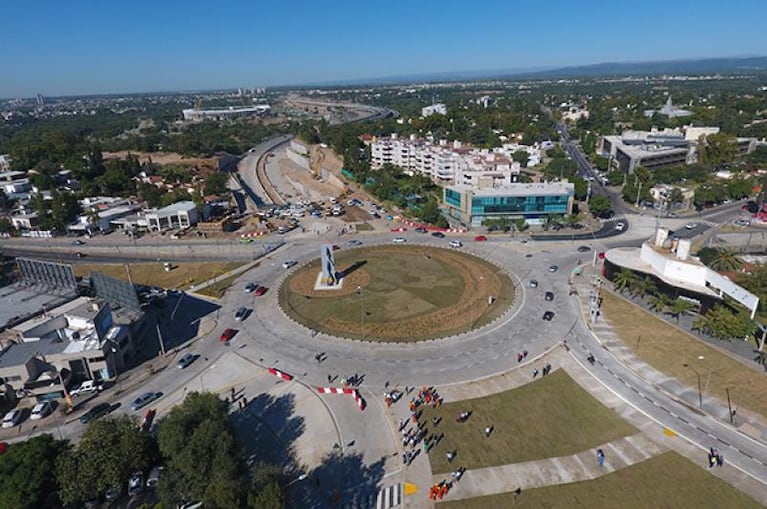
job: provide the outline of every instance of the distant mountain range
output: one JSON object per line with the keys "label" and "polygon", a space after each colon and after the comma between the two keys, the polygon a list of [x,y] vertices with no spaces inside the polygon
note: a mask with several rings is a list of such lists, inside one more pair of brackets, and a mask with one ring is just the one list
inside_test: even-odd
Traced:
{"label": "distant mountain range", "polygon": [[586,65],[551,68],[545,67],[519,69],[447,72],[394,76],[329,83],[315,84],[320,85],[387,84],[422,82],[479,80],[536,78],[540,79],[551,78],[576,78],[639,75],[686,74],[732,73],[754,71],[767,71],[767,56],[757,56],[755,57],[743,57],[692,59],[640,62],[611,62]]}

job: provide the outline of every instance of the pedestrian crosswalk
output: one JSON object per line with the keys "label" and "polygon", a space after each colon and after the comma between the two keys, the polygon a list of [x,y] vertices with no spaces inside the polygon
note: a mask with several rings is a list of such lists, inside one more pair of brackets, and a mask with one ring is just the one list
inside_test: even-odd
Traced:
{"label": "pedestrian crosswalk", "polygon": [[616,222],[623,221],[627,220],[626,215],[618,215],[607,219],[604,219],[603,222]]}
{"label": "pedestrian crosswalk", "polygon": [[394,485],[386,487],[379,492],[376,503],[376,509],[390,509],[399,506],[402,502],[402,484],[399,483]]}

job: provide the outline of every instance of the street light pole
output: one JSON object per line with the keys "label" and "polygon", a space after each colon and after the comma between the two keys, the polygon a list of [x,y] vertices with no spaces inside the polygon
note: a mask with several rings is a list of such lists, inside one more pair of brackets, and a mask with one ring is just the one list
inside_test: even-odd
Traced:
{"label": "street light pole", "polygon": [[688,368],[692,370],[696,375],[697,379],[698,390],[699,402],[699,406],[702,410],[703,406],[702,393],[701,381],[701,377],[699,372],[693,367],[688,364],[683,364],[683,366]]}
{"label": "street light pole", "polygon": [[361,285],[358,285],[357,290],[358,293],[360,297],[360,306],[361,320],[362,334],[363,340],[365,337],[365,324],[364,319],[365,315],[364,313],[363,296],[362,289]]}

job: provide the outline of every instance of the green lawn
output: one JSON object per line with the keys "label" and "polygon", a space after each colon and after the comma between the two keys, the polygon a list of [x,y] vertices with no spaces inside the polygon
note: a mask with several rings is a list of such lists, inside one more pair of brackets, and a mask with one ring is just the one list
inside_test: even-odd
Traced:
{"label": "green lawn", "polygon": [[550,509],[557,508],[618,509],[677,508],[715,509],[736,508],[741,509],[762,508],[760,504],[748,496],[674,452],[668,452],[594,480],[524,490],[519,496],[509,493],[456,501],[438,503],[439,509],[486,509],[531,508]]}
{"label": "green lawn", "polygon": [[[197,263],[189,262],[174,263],[172,271],[165,271],[162,262],[154,263],[133,263],[129,264],[131,278],[134,283],[139,284],[158,286],[165,288],[185,289],[199,283],[228,272],[242,266],[244,262],[201,262]],[[128,278],[125,264],[102,264],[80,263],[73,266],[76,276],[83,276],[88,275],[92,272],[100,272],[127,282]]]}
{"label": "green lawn", "polygon": [[[447,473],[460,466],[472,469],[574,454],[603,443],[636,433],[635,429],[611,410],[602,405],[579,386],[561,369],[547,376],[516,389],[486,397],[445,404],[435,409],[425,408],[423,418],[432,432],[431,420],[435,415],[443,419],[434,430],[445,433],[444,439],[429,452],[433,473]],[[465,409],[473,413],[466,423],[456,423],[455,416]],[[446,451],[458,450],[457,459],[451,464],[446,461]],[[494,432],[486,439],[483,432],[486,425],[494,425]]]}

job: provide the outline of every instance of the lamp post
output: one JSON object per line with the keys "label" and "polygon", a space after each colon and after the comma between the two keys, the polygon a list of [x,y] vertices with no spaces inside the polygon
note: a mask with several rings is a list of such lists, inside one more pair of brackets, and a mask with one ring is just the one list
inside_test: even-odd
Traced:
{"label": "lamp post", "polygon": [[365,324],[364,320],[365,316],[364,312],[363,297],[362,289],[361,285],[357,285],[357,291],[360,297],[359,301],[360,301],[361,324],[362,330],[362,334],[363,340],[365,337]]}
{"label": "lamp post", "polygon": [[702,410],[703,406],[702,394],[701,381],[701,376],[699,372],[693,367],[686,363],[682,366],[691,369],[696,375],[697,379],[699,402],[699,406]]}
{"label": "lamp post", "polygon": [[204,376],[208,371],[213,369],[215,367],[215,363],[209,367],[201,372],[200,374],[201,392],[205,392],[204,380]]}

